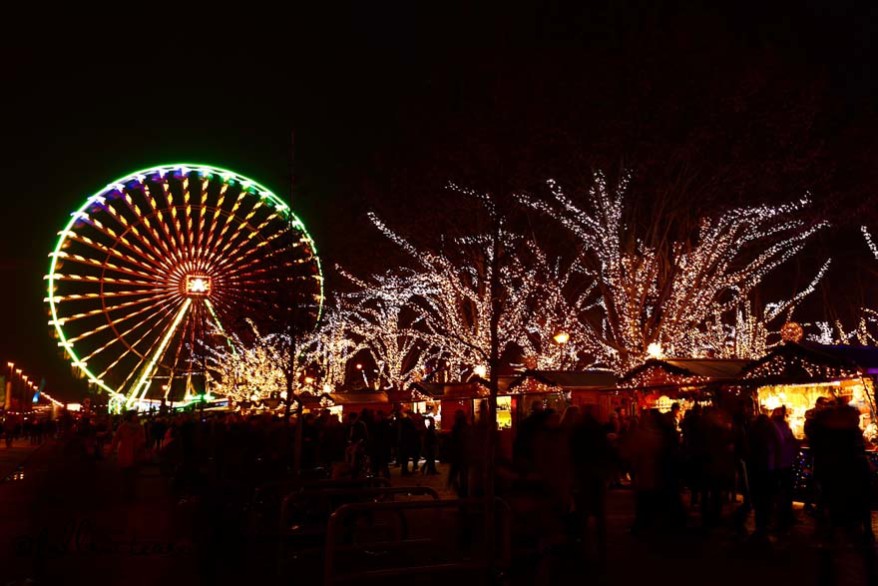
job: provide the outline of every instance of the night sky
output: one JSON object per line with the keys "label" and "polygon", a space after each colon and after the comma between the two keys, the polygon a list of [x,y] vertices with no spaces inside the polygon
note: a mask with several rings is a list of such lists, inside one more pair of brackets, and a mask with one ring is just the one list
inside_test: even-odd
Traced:
{"label": "night sky", "polygon": [[594,168],[634,168],[637,197],[647,199],[670,188],[682,172],[695,179],[685,196],[695,210],[720,209],[726,204],[789,200],[810,189],[816,201],[815,218],[828,218],[835,224],[765,290],[766,301],[789,293],[807,281],[825,257],[833,256],[835,265],[799,320],[849,316],[852,307],[872,299],[878,262],[871,258],[856,228],[862,220],[878,227],[874,204],[878,191],[873,32],[871,9],[838,3],[737,3],[725,9],[697,3],[606,2],[586,3],[543,2],[531,7],[492,9],[443,8],[428,12],[390,3],[379,9],[365,3],[353,13],[275,19],[263,13],[225,21],[221,29],[211,20],[186,20],[187,27],[172,27],[169,20],[131,21],[116,34],[96,23],[33,35],[27,26],[8,36],[2,49],[3,227],[0,231],[0,359],[22,364],[29,373],[47,377],[50,391],[72,400],[78,392],[50,336],[42,281],[56,234],[85,197],[130,171],[169,161],[201,162],[229,168],[263,183],[291,203],[310,230],[327,267],[337,262],[353,270],[375,270],[384,244],[365,220],[365,211],[374,208],[401,226],[442,214],[445,181],[527,190],[552,176],[576,188]]}

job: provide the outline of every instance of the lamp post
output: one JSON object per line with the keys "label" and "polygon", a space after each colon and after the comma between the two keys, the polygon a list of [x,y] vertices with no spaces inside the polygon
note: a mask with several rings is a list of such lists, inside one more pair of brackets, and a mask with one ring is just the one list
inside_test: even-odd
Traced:
{"label": "lamp post", "polygon": [[560,331],[553,336],[553,340],[557,345],[559,349],[560,356],[559,365],[559,369],[563,370],[566,357],[565,346],[569,341],[570,337],[569,333],[565,331]]}
{"label": "lamp post", "polygon": [[4,408],[6,410],[10,410],[12,406],[13,386],[14,363],[10,361],[6,363],[9,370],[9,375],[2,390],[3,394]]}

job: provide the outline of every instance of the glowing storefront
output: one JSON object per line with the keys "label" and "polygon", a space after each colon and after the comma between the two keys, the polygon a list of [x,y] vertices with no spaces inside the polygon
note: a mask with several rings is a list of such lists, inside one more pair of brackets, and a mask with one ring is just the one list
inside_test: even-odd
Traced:
{"label": "glowing storefront", "polygon": [[869,441],[876,439],[874,379],[878,371],[878,348],[847,346],[831,346],[809,343],[788,342],[777,347],[764,357],[746,368],[741,377],[741,383],[754,390],[754,398],[757,408],[768,414],[778,407],[785,406],[791,428],[798,438],[804,438],[804,426],[808,411],[814,408],[819,398],[840,399],[854,407],[860,412],[860,425]]}

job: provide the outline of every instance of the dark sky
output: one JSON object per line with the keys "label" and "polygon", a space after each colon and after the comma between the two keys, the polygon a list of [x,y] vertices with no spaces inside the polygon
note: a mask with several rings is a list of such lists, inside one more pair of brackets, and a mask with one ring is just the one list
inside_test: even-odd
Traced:
{"label": "dark sky", "polygon": [[[294,168],[293,207],[309,227],[325,260],[355,267],[377,242],[362,214],[374,207],[400,221],[441,206],[439,186],[448,178],[472,178],[499,161],[526,185],[556,173],[569,178],[596,164],[629,164],[654,178],[643,186],[644,194],[661,188],[667,145],[689,144],[706,175],[720,175],[718,161],[738,162],[749,174],[732,199],[794,197],[808,187],[840,227],[809,249],[799,281],[826,253],[838,257],[837,280],[844,285],[820,294],[862,296],[874,273],[860,240],[851,236],[851,215],[868,218],[875,189],[873,34],[870,9],[836,2],[756,3],[684,3],[622,2],[570,3],[553,1],[515,8],[462,8],[443,3],[428,11],[400,1],[376,9],[369,2],[348,13],[287,17],[259,14],[232,16],[221,22],[187,18],[183,27],[169,19],[134,17],[115,27],[96,22],[48,30],[24,26],[5,37],[0,98],[5,216],[0,236],[0,297],[3,309],[0,359],[21,362],[29,372],[47,377],[56,394],[70,393],[69,371],[56,352],[46,320],[42,279],[57,232],[87,195],[134,169],[175,161],[203,162],[236,170],[288,197]],[[706,139],[695,136],[702,120],[711,130]],[[736,175],[715,190],[741,184]],[[765,169],[754,163],[764,152]]]}

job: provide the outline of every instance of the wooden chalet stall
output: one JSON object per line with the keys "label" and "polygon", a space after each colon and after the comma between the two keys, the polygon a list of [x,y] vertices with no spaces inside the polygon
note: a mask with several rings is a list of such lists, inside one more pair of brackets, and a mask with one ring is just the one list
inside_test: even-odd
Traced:
{"label": "wooden chalet stall", "polygon": [[611,413],[617,409],[628,409],[630,399],[615,389],[617,378],[610,370],[570,371],[527,370],[510,381],[505,390],[511,400],[510,410],[516,423],[528,415],[534,402],[542,402],[544,406],[561,412],[569,405],[585,406],[590,405],[594,406],[594,414],[599,420],[606,421]]}
{"label": "wooden chalet stall", "polygon": [[445,383],[421,382],[412,384],[411,390],[417,392],[423,397],[429,397],[429,401],[433,406],[432,410],[439,430],[445,432],[450,431],[453,425],[456,413],[459,409],[465,414],[467,421],[471,423],[478,412],[478,403],[489,396],[488,386],[475,381],[473,382]]}
{"label": "wooden chalet stall", "polygon": [[682,359],[652,359],[626,373],[621,379],[618,386],[619,392],[629,392],[633,394],[637,411],[656,409],[662,412],[667,412],[675,402],[680,403],[682,413],[691,408],[698,402],[704,403],[723,402],[731,399],[746,400],[746,392],[741,390],[738,384],[738,378],[751,361],[735,359],[686,358]]}
{"label": "wooden chalet stall", "polygon": [[876,425],[875,392],[875,377],[878,373],[878,348],[850,346],[833,346],[810,343],[787,342],[776,347],[765,356],[752,364],[742,374],[740,383],[751,390],[756,409],[768,413],[783,405],[787,410],[789,422],[794,434],[800,439],[804,438],[804,425],[807,412],[814,407],[819,397],[842,399],[858,409],[860,413],[860,425],[867,439],[874,442],[878,436]]}
{"label": "wooden chalet stall", "polygon": [[416,383],[412,383],[407,390],[399,391],[388,391],[387,393],[394,409],[401,411],[408,411],[435,418],[438,427],[441,420],[440,406],[441,402],[441,389],[430,385],[423,387]]}
{"label": "wooden chalet stall", "polygon": [[[328,410],[334,414],[341,415],[341,408],[333,398],[331,393],[313,393],[308,391],[297,394],[297,399],[301,401],[303,413],[317,413],[323,410]],[[281,401],[275,408],[278,412],[282,412],[285,408],[284,403]]]}
{"label": "wooden chalet stall", "polygon": [[387,414],[391,413],[393,406],[386,392],[366,389],[351,391],[330,393],[330,397],[337,407],[340,407],[340,415],[346,417],[351,413],[359,413],[364,409],[370,409],[374,411],[381,411]]}

